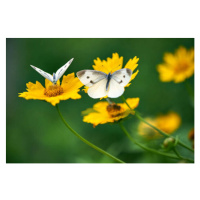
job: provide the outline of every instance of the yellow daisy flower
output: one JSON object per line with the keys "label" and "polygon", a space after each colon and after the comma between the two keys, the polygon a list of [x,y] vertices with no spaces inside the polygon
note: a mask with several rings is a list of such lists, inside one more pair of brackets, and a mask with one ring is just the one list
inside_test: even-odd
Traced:
{"label": "yellow daisy flower", "polygon": [[27,92],[19,93],[19,97],[25,98],[26,100],[33,99],[44,100],[50,103],[54,106],[60,102],[60,100],[66,100],[70,98],[73,99],[80,99],[81,95],[77,93],[81,90],[79,88],[83,86],[83,85],[79,80],[79,79],[75,77],[74,73],[71,73],[66,76],[64,75],[62,80],[62,84],[60,86],[60,81],[59,79],[55,85],[50,81],[47,79],[45,79],[45,89],[40,82],[36,81],[36,83],[35,84],[31,82],[30,82],[26,84],[27,88]]}
{"label": "yellow daisy flower", "polygon": [[[153,119],[154,118],[146,118],[145,120],[154,126],[168,134],[174,133],[173,132],[177,129],[178,129],[181,123],[181,119],[179,115],[176,113],[172,111],[165,115],[161,115]],[[143,136],[149,139],[153,139],[158,138],[161,136],[156,130],[152,128],[148,125],[142,122],[141,121],[138,127],[138,133],[142,136]]]}
{"label": "yellow daisy flower", "polygon": [[[98,125],[99,124],[103,124],[111,122],[114,122],[126,117],[131,113],[132,114],[134,114],[134,111],[131,111],[129,107],[124,103],[120,103],[116,104],[115,103],[109,104],[108,102],[104,101],[94,104],[92,110],[91,108],[84,111],[82,111],[88,114],[85,117],[84,115],[83,121],[89,123],[93,124],[94,127]],[[138,106],[139,102],[139,98],[129,98],[126,100],[132,109],[134,109]],[[89,111],[89,115],[88,113]]]}
{"label": "yellow daisy flower", "polygon": [[165,53],[164,56],[164,63],[158,65],[157,68],[157,69],[159,73],[159,77],[161,81],[166,82],[174,81],[176,83],[182,82],[186,79],[190,77],[194,74],[194,49],[187,50],[187,49],[183,47],[179,47],[175,52],[175,54],[169,53]]}
{"label": "yellow daisy flower", "polygon": [[[94,60],[94,64],[93,66],[94,70],[102,71],[103,72],[107,74],[112,73],[118,70],[122,69],[123,63],[123,56],[119,57],[118,53],[113,53],[111,58],[108,57],[107,60],[108,61],[104,60],[101,61],[100,58],[96,58],[98,59]],[[124,68],[128,68],[132,70],[133,71],[137,68],[138,64],[136,63],[139,61],[139,57],[138,59],[136,55],[133,59],[129,59],[129,60],[126,64]],[[139,71],[138,69],[135,73],[133,73],[129,82],[125,87],[127,87],[131,84],[130,82],[135,78]],[[85,89],[83,89],[86,93],[89,87],[85,86]],[[105,96],[104,98],[106,98]]]}

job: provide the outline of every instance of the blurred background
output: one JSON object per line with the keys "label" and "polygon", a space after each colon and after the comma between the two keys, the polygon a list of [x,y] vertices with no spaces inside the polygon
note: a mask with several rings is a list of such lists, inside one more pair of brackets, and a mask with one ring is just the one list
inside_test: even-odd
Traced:
{"label": "blurred background", "polygon": [[[68,69],[65,74],[76,72],[83,69],[92,69],[93,61],[98,57],[102,60],[108,57],[112,57],[112,53],[118,52],[119,56],[123,56],[123,67],[127,63],[129,59],[137,56],[139,59],[138,65],[139,73],[132,82],[131,86],[127,88],[124,94],[125,98],[134,97],[140,97],[140,103],[137,109],[143,117],[155,117],[159,114],[164,114],[172,110],[176,112],[181,116],[182,122],[180,127],[173,135],[179,135],[180,139],[189,146],[193,145],[188,139],[188,133],[194,126],[194,108],[193,103],[189,96],[184,82],[176,84],[172,82],[160,82],[156,66],[163,61],[163,54],[166,52],[174,52],[178,47],[183,46],[190,49],[194,46],[194,39],[175,39],[169,38],[165,39],[159,38],[113,39],[108,38],[98,39],[93,38],[75,39],[13,39],[6,39],[6,163],[111,163],[116,162],[111,159],[101,154],[84,143],[77,138],[65,127],[60,118],[55,107],[45,101],[33,100],[27,100],[18,97],[18,93],[26,91],[26,83],[39,81],[44,86],[44,78],[29,66],[31,64],[51,74],[67,62],[69,59],[74,58],[74,60]],[[83,123],[81,112],[93,106],[98,100],[89,98],[87,94],[81,91],[82,98],[77,100],[71,100],[61,101],[59,105],[61,111],[66,121],[81,135],[96,145],[121,159],[126,162],[133,163],[175,163],[180,161],[147,152],[132,144],[120,129],[117,124],[111,124],[99,125],[94,129],[92,124]],[[146,140],[140,137],[137,129],[139,122],[137,118],[134,117],[125,121],[124,124],[133,137],[154,148],[160,149],[164,138],[153,140]],[[178,149],[182,155],[192,158],[192,153],[179,147]],[[189,84],[194,88],[194,76],[188,79]],[[114,100],[121,103],[121,98]]]}

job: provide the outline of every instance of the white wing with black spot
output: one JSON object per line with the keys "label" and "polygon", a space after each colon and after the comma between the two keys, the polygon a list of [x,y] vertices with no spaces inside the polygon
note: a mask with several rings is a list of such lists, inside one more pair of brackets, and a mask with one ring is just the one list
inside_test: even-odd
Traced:
{"label": "white wing with black spot", "polygon": [[92,85],[96,84],[103,79],[107,80],[107,74],[103,72],[95,70],[82,70],[78,72],[77,71],[77,76],[81,82],[85,85],[89,87],[94,86]]}
{"label": "white wing with black spot", "polygon": [[40,74],[45,78],[52,82],[53,82],[53,76],[50,74],[32,65],[29,65]]}
{"label": "white wing with black spot", "polygon": [[95,99],[100,98],[107,96],[108,91],[106,91],[106,87],[107,79],[105,78],[103,79],[102,79],[94,84],[90,87],[89,88],[87,92],[90,97]]}
{"label": "white wing with black spot", "polygon": [[110,79],[113,79],[121,86],[125,87],[129,82],[131,78],[132,72],[133,71],[127,68],[124,68],[116,71],[112,74],[112,78]]}

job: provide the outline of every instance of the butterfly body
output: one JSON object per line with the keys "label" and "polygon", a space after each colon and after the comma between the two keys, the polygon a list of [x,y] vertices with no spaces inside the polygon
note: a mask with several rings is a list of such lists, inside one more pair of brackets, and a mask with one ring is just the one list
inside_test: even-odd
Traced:
{"label": "butterfly body", "polygon": [[108,88],[109,84],[112,76],[110,72],[107,76],[106,91],[108,90]]}
{"label": "butterfly body", "polygon": [[53,73],[53,84],[56,84],[57,80],[56,82],[56,75],[57,74]]}
{"label": "butterfly body", "polygon": [[73,60],[73,58],[70,60],[64,65],[55,72],[57,73],[53,73],[53,76],[50,74],[32,65],[30,66],[34,69],[45,78],[52,82],[55,85],[57,82],[62,76],[70,65]]}
{"label": "butterfly body", "polygon": [[106,74],[106,73],[100,71],[94,70],[82,70],[76,73],[81,82],[85,85],[89,87],[88,91],[87,91],[89,96],[96,99],[97,98],[101,98],[107,96],[111,98],[116,98],[122,95],[124,91],[124,87],[127,85],[131,78],[132,72],[131,70],[127,68],[123,68],[123,69],[118,70],[111,74],[111,73]]}

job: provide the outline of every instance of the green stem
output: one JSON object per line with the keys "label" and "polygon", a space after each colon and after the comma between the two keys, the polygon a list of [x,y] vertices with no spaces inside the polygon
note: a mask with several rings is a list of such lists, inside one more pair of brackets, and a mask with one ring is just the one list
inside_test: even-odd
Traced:
{"label": "green stem", "polygon": [[190,162],[194,162],[195,161],[187,158],[185,158],[179,154],[179,153],[174,146],[173,150],[178,157],[183,160],[185,160]]}
{"label": "green stem", "polygon": [[[142,121],[157,131],[162,135],[166,137],[171,137],[175,139],[174,137],[169,135],[166,133],[162,131],[156,127],[149,123],[144,119],[135,111],[135,115],[138,119]],[[178,144],[183,147],[193,152],[194,152],[194,150],[183,143],[184,142],[178,141]],[[131,111],[132,109],[129,105],[126,100],[122,95],[121,97],[122,99],[130,109]]]}
{"label": "green stem", "polygon": [[107,97],[106,99],[109,104],[110,104],[114,103]]}
{"label": "green stem", "polygon": [[105,151],[95,145],[91,143],[81,136],[74,130],[70,127],[70,126],[65,120],[62,115],[58,106],[57,104],[56,106],[58,113],[66,127],[76,136],[82,141],[86,144],[98,151],[103,154],[107,156],[120,163],[124,163],[123,161],[117,158]]}
{"label": "green stem", "polygon": [[133,143],[137,145],[143,149],[147,151],[161,155],[172,158],[177,159],[179,159],[179,157],[177,157],[171,154],[169,154],[162,152],[156,150],[148,147],[142,144],[141,144],[132,138],[131,136],[125,128],[121,122],[119,123],[121,130],[122,128],[122,130],[126,135]]}

